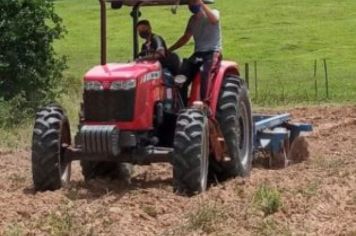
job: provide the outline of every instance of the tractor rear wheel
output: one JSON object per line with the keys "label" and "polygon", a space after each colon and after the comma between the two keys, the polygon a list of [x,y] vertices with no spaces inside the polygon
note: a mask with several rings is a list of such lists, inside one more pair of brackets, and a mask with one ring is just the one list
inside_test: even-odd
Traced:
{"label": "tractor rear wheel", "polygon": [[128,182],[130,182],[131,175],[133,171],[133,165],[128,163],[105,162],[102,161],[81,161],[82,173],[86,181],[100,177],[102,178],[106,178],[106,177],[114,179],[119,179],[117,178],[123,179]]}
{"label": "tractor rear wheel", "polygon": [[218,180],[224,180],[231,177],[240,176],[244,177],[249,175],[251,170],[253,155],[253,127],[251,109],[251,104],[247,87],[244,81],[235,75],[227,75],[224,79],[219,98],[216,117],[218,121],[223,134],[227,151],[228,160],[220,163],[218,163],[214,160],[212,165],[215,174]]}
{"label": "tractor rear wheel", "polygon": [[32,148],[32,166],[33,180],[35,189],[40,191],[53,190],[57,190],[70,181],[71,162],[64,159],[64,145],[70,145],[71,141],[70,128],[68,120],[62,108],[57,105],[49,105],[37,111],[33,133]]}
{"label": "tractor rear wheel", "polygon": [[195,109],[187,109],[180,113],[177,119],[174,141],[173,170],[173,181],[174,191],[180,194],[193,195],[205,191],[207,187],[209,151],[209,133],[208,118],[202,111]]}

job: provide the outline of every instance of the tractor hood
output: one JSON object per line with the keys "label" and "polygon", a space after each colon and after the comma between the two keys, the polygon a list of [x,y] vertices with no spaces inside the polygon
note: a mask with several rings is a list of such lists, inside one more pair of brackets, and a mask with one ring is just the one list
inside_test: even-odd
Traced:
{"label": "tractor hood", "polygon": [[161,67],[158,62],[148,62],[138,63],[132,62],[134,63],[122,64],[114,63],[103,65],[96,66],[87,72],[84,78],[87,81],[95,80],[96,81],[111,81],[121,79],[131,79],[138,78],[150,72],[156,71],[160,71]]}

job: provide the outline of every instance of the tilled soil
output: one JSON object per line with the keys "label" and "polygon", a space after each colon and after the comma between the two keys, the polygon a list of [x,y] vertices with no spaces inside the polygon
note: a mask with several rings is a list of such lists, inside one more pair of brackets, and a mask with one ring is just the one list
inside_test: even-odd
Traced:
{"label": "tilled soil", "polygon": [[[310,158],[302,163],[292,165],[284,169],[272,170],[258,166],[254,167],[250,177],[245,179],[238,178],[214,185],[205,193],[191,198],[175,195],[172,188],[171,167],[163,163],[144,167],[136,167],[135,175],[130,185],[116,180],[100,179],[84,183],[78,163],[73,163],[71,184],[64,189],[53,192],[35,193],[32,186],[30,158],[30,150],[16,151],[0,150],[0,235],[306,235],[356,235],[356,106],[323,106],[297,108],[290,111],[297,122],[311,122],[314,126],[314,132],[306,137],[310,152]],[[263,207],[273,207],[273,202],[259,203],[256,199],[262,188],[277,191],[277,197],[272,198],[280,201],[274,211],[267,214]]]}

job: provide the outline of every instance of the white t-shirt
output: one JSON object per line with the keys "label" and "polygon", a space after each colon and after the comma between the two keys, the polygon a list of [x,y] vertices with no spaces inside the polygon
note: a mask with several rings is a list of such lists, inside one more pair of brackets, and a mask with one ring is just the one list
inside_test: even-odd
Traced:
{"label": "white t-shirt", "polygon": [[187,25],[186,32],[192,33],[195,43],[195,52],[221,51],[222,47],[220,19],[220,14],[218,10],[212,10],[213,14],[219,19],[219,22],[215,24],[210,23],[208,18],[204,12],[197,14],[191,16]]}

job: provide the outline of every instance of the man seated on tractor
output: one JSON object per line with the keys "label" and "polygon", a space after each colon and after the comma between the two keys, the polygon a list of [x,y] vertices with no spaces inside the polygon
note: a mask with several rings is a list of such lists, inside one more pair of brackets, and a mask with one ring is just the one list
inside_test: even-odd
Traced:
{"label": "man seated on tractor", "polygon": [[139,56],[138,61],[149,60],[158,60],[161,64],[163,69],[165,82],[168,86],[173,86],[173,80],[172,75],[178,74],[179,68],[181,63],[179,58],[176,54],[168,52],[164,39],[160,36],[156,34],[152,33],[152,28],[148,20],[142,20],[137,23],[137,30],[141,38],[146,40],[141,47],[141,51],[138,56]]}
{"label": "man seated on tractor", "polygon": [[162,37],[158,35],[153,33],[152,30],[150,23],[148,20],[142,20],[137,23],[137,29],[138,33],[142,39],[146,40],[143,44],[141,48],[141,51],[138,56],[139,56],[139,60],[159,60],[161,64],[164,64],[164,60],[166,56],[167,52],[167,49],[166,44]]}
{"label": "man seated on tractor", "polygon": [[193,36],[195,44],[195,49],[193,55],[188,59],[184,61],[181,70],[181,74],[185,75],[187,79],[181,90],[181,96],[186,106],[187,104],[187,98],[188,88],[194,77],[202,66],[203,68],[201,75],[201,89],[200,94],[202,102],[208,100],[207,95],[209,90],[210,78],[219,66],[222,58],[221,52],[222,48],[221,44],[220,15],[218,10],[212,10],[201,0],[189,0],[189,9],[193,14],[189,20],[184,34],[179,38],[177,42],[170,47],[168,51],[173,51],[185,45],[191,38]]}

